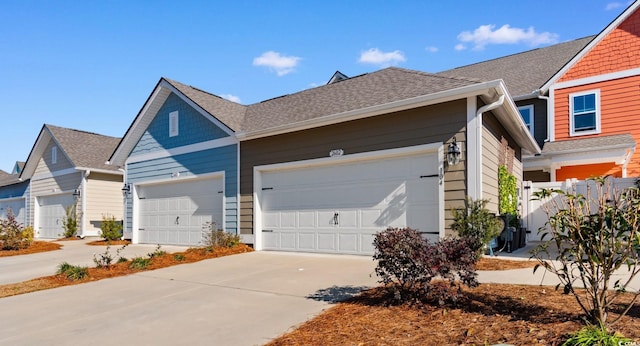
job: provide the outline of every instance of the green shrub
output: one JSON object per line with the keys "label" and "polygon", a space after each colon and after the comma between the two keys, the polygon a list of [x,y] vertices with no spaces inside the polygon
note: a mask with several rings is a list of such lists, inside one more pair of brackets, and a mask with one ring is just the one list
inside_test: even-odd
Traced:
{"label": "green shrub", "polygon": [[129,268],[137,270],[143,270],[147,268],[151,263],[151,259],[149,258],[140,257],[136,257],[131,260],[131,261],[129,265]]}
{"label": "green shrub", "polygon": [[87,267],[81,266],[75,266],[70,264],[66,262],[62,262],[58,267],[57,274],[65,276],[68,280],[73,281],[78,281],[83,279],[89,276],[89,272]]}
{"label": "green shrub", "polygon": [[122,229],[123,229],[121,221],[117,221],[114,216],[106,214],[108,215],[103,215],[101,225],[100,227],[101,229],[100,235],[104,240],[109,241],[120,239],[122,236]]}
{"label": "green shrub", "polygon": [[[604,178],[589,179],[586,195],[569,193],[559,190],[544,189],[534,194],[535,199],[543,201],[542,208],[547,213],[548,221],[540,230],[543,240],[548,239],[533,250],[531,256],[539,261],[533,271],[542,267],[556,276],[560,283],[555,288],[563,287],[563,292],[573,295],[590,322],[608,328],[620,320],[629,310],[640,295],[636,288],[629,290],[632,281],[640,272],[640,192],[639,188],[630,188],[622,192],[615,191],[608,179]],[[634,296],[632,303],[626,305],[619,302],[618,298],[624,291]],[[613,321],[608,320],[609,312],[613,309],[622,311]],[[622,269],[627,273],[621,278],[616,278],[615,272]],[[557,256],[551,262],[550,247]],[[578,290],[582,285],[585,290]]]}
{"label": "green shrub", "polygon": [[33,238],[33,228],[29,227],[23,227],[23,225],[18,222],[15,216],[10,208],[7,209],[7,219],[0,219],[0,249],[5,250],[18,250],[26,248],[31,245]]}
{"label": "green shrub", "polygon": [[625,337],[617,333],[610,334],[603,325],[597,326],[589,325],[584,327],[579,331],[571,334],[567,340],[561,345],[566,346],[618,346],[627,344],[631,344],[632,340]]}
{"label": "green shrub", "polygon": [[150,259],[163,256],[168,252],[161,250],[161,246],[159,243],[153,253],[148,253],[147,255]]}
{"label": "green shrub", "polygon": [[203,227],[202,238],[201,242],[206,248],[211,249],[219,247],[230,248],[236,246],[240,244],[240,238],[237,234],[232,234],[221,229],[217,229],[217,225],[215,221],[213,222],[207,222]]}
{"label": "green shrub", "polygon": [[[102,268],[109,269],[114,261],[114,258],[110,252],[110,246],[107,246],[104,253],[96,255],[94,253],[94,258],[93,260],[97,268]],[[126,244],[116,250],[117,263],[125,262],[128,260],[122,257],[119,253],[126,248],[127,244]]]}
{"label": "green shrub", "polygon": [[64,238],[68,238],[75,237],[77,233],[79,216],[76,211],[76,206],[77,205],[73,204],[65,207],[65,217],[62,221],[62,227],[64,231],[62,235]]}
{"label": "green shrub", "polygon": [[466,198],[465,207],[452,209],[452,215],[454,220],[451,225],[451,229],[455,230],[460,237],[467,237],[476,241],[472,243],[473,250],[480,256],[485,245],[500,234],[502,230],[502,224],[498,218],[485,207],[489,200],[474,200],[471,198]]}
{"label": "green shrub", "polygon": [[177,253],[178,254],[174,254],[174,259],[178,261],[182,261],[185,260],[185,256],[183,254]]}

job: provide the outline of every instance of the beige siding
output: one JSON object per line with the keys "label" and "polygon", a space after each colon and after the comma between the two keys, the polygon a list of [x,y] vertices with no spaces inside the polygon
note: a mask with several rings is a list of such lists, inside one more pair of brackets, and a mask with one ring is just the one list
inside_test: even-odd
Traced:
{"label": "beige siding", "polygon": [[118,220],[122,220],[123,216],[123,200],[122,191],[123,179],[121,175],[116,175],[97,173],[91,173],[87,179],[83,196],[86,196],[86,207],[84,221],[84,227],[85,235],[99,235],[100,225],[103,215],[112,215]]}
{"label": "beige siding", "polygon": [[508,143],[508,147],[514,150],[512,173],[517,178],[517,186],[521,185],[523,170],[522,172],[521,149],[494,116],[490,112],[483,115],[483,150],[482,175],[483,199],[489,200],[488,209],[498,214],[499,192],[498,175],[500,147],[502,138],[506,139]]}
{"label": "beige siding", "polygon": [[[46,174],[52,172],[58,171],[69,168],[73,168],[72,164],[67,158],[60,148],[52,141],[50,141],[38,163],[35,170],[34,175],[36,177],[41,174]],[[57,147],[57,159],[56,163],[52,163],[52,147]]]}
{"label": "beige siding", "polygon": [[483,194],[482,198],[488,200],[487,208],[493,212],[498,213],[499,190],[498,177],[499,156],[500,142],[498,138],[494,137],[488,129],[484,126],[483,131],[482,172],[482,184]]}
{"label": "beige siding", "polygon": [[[466,100],[459,100],[430,106],[317,128],[242,142],[240,146],[240,222],[241,234],[251,234],[253,230],[253,170],[255,166],[327,157],[331,149],[344,149],[344,155],[433,143],[449,143],[454,135],[465,150]],[[465,165],[462,163],[455,167],[445,169],[445,209],[447,216],[451,207],[459,205],[466,195],[465,174]]]}
{"label": "beige siding", "polygon": [[30,185],[31,193],[29,207],[29,213],[30,217],[29,224],[33,226],[35,217],[34,213],[36,197],[41,196],[52,195],[64,193],[71,193],[80,187],[81,179],[81,172],[75,172],[69,174],[53,177],[35,180],[31,180]]}

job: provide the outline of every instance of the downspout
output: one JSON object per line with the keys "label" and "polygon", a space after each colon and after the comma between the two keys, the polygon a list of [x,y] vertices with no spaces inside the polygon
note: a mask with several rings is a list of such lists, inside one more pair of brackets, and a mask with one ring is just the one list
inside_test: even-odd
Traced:
{"label": "downspout", "polygon": [[80,187],[81,195],[81,211],[80,209],[81,217],[81,225],[80,230],[81,230],[80,234],[81,239],[86,237],[85,229],[86,215],[87,195],[87,191],[86,187],[87,179],[91,172],[90,170],[85,170],[81,182],[81,189]]}
{"label": "downspout", "polygon": [[476,170],[477,178],[475,186],[471,187],[474,189],[474,193],[469,193],[472,198],[479,199],[483,199],[482,176],[482,167],[483,163],[482,152],[482,144],[483,118],[482,116],[484,112],[490,111],[500,106],[504,103],[505,95],[500,95],[498,100],[480,107],[476,112],[476,143],[474,143],[476,159]]}
{"label": "downspout", "polygon": [[632,147],[632,148],[628,150],[626,157],[625,157],[622,169],[622,178],[627,178],[627,167],[635,151],[635,146]]}

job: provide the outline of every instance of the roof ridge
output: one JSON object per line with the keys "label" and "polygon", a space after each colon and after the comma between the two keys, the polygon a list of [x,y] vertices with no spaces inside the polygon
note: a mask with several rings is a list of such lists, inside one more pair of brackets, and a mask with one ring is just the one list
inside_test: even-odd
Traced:
{"label": "roof ridge", "polygon": [[438,74],[464,68],[489,62],[498,60],[512,57],[533,52],[552,48],[582,40],[595,38],[598,35],[591,35],[583,37],[566,41],[552,45],[548,46],[535,48],[524,51],[514,53],[497,57],[491,59],[480,61],[473,63],[465,65],[458,66],[445,70],[440,71],[435,74]]}
{"label": "roof ridge", "polygon": [[89,131],[71,128],[63,127],[45,123],[44,125],[48,128],[54,128],[68,131],[72,131],[82,133],[99,136],[103,137],[107,137],[116,139],[120,139],[120,137],[111,136]]}

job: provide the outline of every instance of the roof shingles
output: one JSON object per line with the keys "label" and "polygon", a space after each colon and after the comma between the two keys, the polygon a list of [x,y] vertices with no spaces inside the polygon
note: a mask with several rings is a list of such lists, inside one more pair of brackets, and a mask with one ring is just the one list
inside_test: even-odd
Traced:
{"label": "roof shingles", "polygon": [[49,125],[46,125],[49,130],[62,149],[76,167],[81,167],[113,171],[118,169],[116,166],[105,164],[111,154],[115,149],[121,139],[88,132]]}

